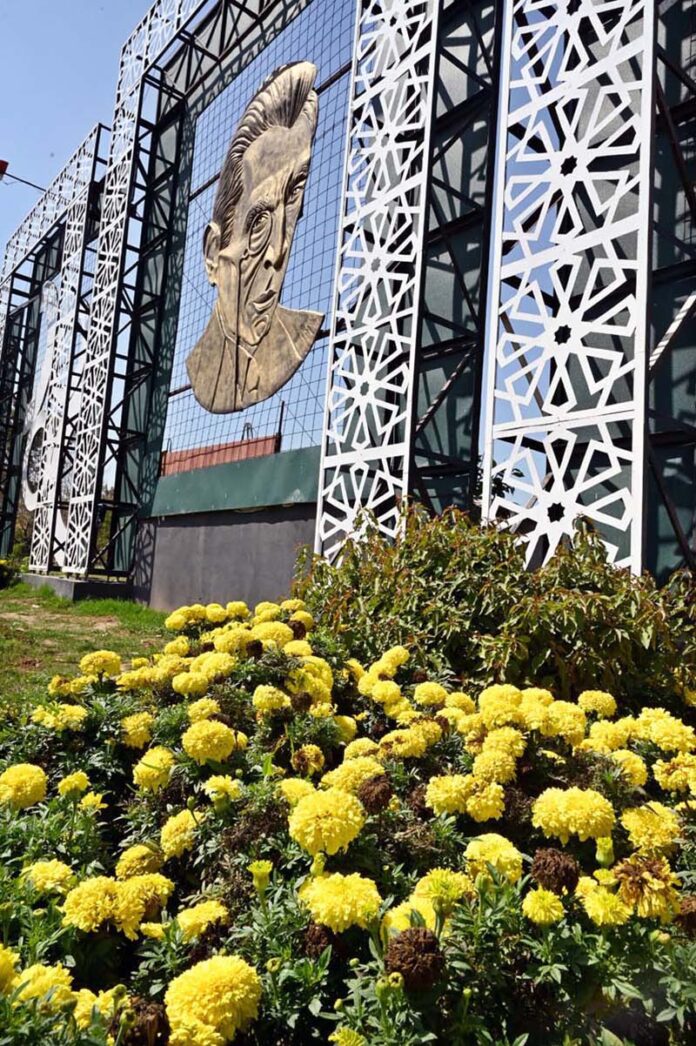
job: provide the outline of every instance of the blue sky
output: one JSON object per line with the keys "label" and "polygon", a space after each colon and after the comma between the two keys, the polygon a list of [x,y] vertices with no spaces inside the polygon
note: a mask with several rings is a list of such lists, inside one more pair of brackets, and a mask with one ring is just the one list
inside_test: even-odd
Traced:
{"label": "blue sky", "polygon": [[[0,0],[0,158],[10,161],[9,172],[46,186],[97,121],[111,124],[120,47],[151,4],[148,0]],[[35,190],[6,179],[0,183],[0,251],[39,195]]]}

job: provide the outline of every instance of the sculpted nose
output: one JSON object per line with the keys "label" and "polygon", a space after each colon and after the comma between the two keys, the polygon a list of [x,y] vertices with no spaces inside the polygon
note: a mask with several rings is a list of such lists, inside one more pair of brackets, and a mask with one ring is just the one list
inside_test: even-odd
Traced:
{"label": "sculpted nose", "polygon": [[267,249],[266,261],[268,265],[277,269],[281,268],[284,260],[286,245],[285,241],[286,235],[285,208],[280,207],[275,211],[272,234]]}

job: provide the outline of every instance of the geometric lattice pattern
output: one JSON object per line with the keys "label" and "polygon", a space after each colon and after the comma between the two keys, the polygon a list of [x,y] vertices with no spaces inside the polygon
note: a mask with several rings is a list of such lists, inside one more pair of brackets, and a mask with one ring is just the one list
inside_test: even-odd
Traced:
{"label": "geometric lattice pattern", "polygon": [[58,463],[61,455],[69,371],[77,325],[84,246],[87,229],[88,196],[93,179],[100,137],[100,128],[97,124],[42,195],[7,243],[3,261],[0,291],[0,347],[3,341],[10,286],[14,273],[60,221],[64,227],[61,268],[58,280],[58,306],[52,341],[47,347],[53,358],[42,420],[43,438],[39,467],[38,510],[35,514],[32,533],[31,568],[48,570],[53,532]]}
{"label": "geometric lattice pattern", "polygon": [[653,107],[653,6],[645,0],[580,0],[540,5],[534,0],[511,0],[506,5],[502,44],[501,99],[489,292],[488,373],[484,397],[488,410],[485,441],[483,507],[486,518],[504,521],[527,541],[529,563],[544,562],[580,514],[596,522],[615,562],[641,570],[644,452],[647,288],[650,238],[651,119]]}
{"label": "geometric lattice pattern", "polygon": [[[29,569],[39,572],[49,572],[54,561],[60,565],[65,537],[64,533],[65,523],[58,511],[58,501],[64,492],[60,492],[61,463],[66,450],[64,445],[70,394],[79,394],[79,376],[72,373],[76,344],[88,324],[88,315],[81,291],[82,287],[84,254],[88,229],[88,196],[93,174],[87,186],[69,208],[65,217],[62,260],[58,286],[57,316],[52,331],[52,343],[46,347],[51,356],[51,368],[43,415],[40,420],[43,435],[38,477],[37,501],[33,519]],[[94,133],[92,144],[93,155],[91,172],[96,164],[98,135]]]}
{"label": "geometric lattice pattern", "polygon": [[345,180],[334,308],[332,313],[326,417],[321,466],[316,548],[329,558],[336,555],[347,536],[355,533],[361,511],[370,510],[384,533],[393,536],[398,525],[399,503],[408,491],[414,366],[419,314],[438,13],[438,0],[358,0],[358,27],[353,64]]}
{"label": "geometric lattice pattern", "polygon": [[190,18],[204,5],[204,0],[158,0],[132,34],[122,50],[112,135],[103,195],[98,252],[94,280],[85,364],[82,376],[80,419],[76,434],[72,489],[68,518],[64,572],[84,575],[88,571],[100,476],[104,437],[106,432],[111,366],[117,338],[119,286],[126,245],[130,193],[142,83],[148,70]]}

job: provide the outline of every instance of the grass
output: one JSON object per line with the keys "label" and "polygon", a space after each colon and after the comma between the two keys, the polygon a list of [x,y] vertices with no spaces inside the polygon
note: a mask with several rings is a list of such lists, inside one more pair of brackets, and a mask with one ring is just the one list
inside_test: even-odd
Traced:
{"label": "grass", "polygon": [[160,645],[166,633],[163,625],[165,614],[132,602],[117,600],[88,600],[72,603],[59,597],[47,586],[37,589],[22,583],[0,590],[0,715],[7,715],[44,695],[51,676],[79,674],[78,663],[83,654],[94,649],[113,649],[125,660],[141,655],[147,655]]}

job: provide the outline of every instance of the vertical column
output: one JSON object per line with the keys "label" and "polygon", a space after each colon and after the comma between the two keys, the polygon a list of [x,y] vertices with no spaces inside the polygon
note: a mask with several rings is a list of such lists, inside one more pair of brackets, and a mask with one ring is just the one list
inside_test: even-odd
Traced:
{"label": "vertical column", "polygon": [[342,217],[329,354],[326,414],[323,440],[316,539],[316,548],[331,558],[355,530],[360,512],[369,510],[384,533],[393,535],[398,527],[399,503],[408,491],[416,341],[418,336],[437,37],[439,0],[358,0]]}
{"label": "vertical column", "polygon": [[534,0],[505,0],[498,143],[488,308],[483,517],[504,522],[527,541],[529,564],[543,563],[581,515],[596,523],[615,563],[642,569],[646,342],[649,268],[654,35],[653,5],[647,0],[629,0],[619,7],[611,0],[578,0],[570,6],[557,0],[541,8]]}

